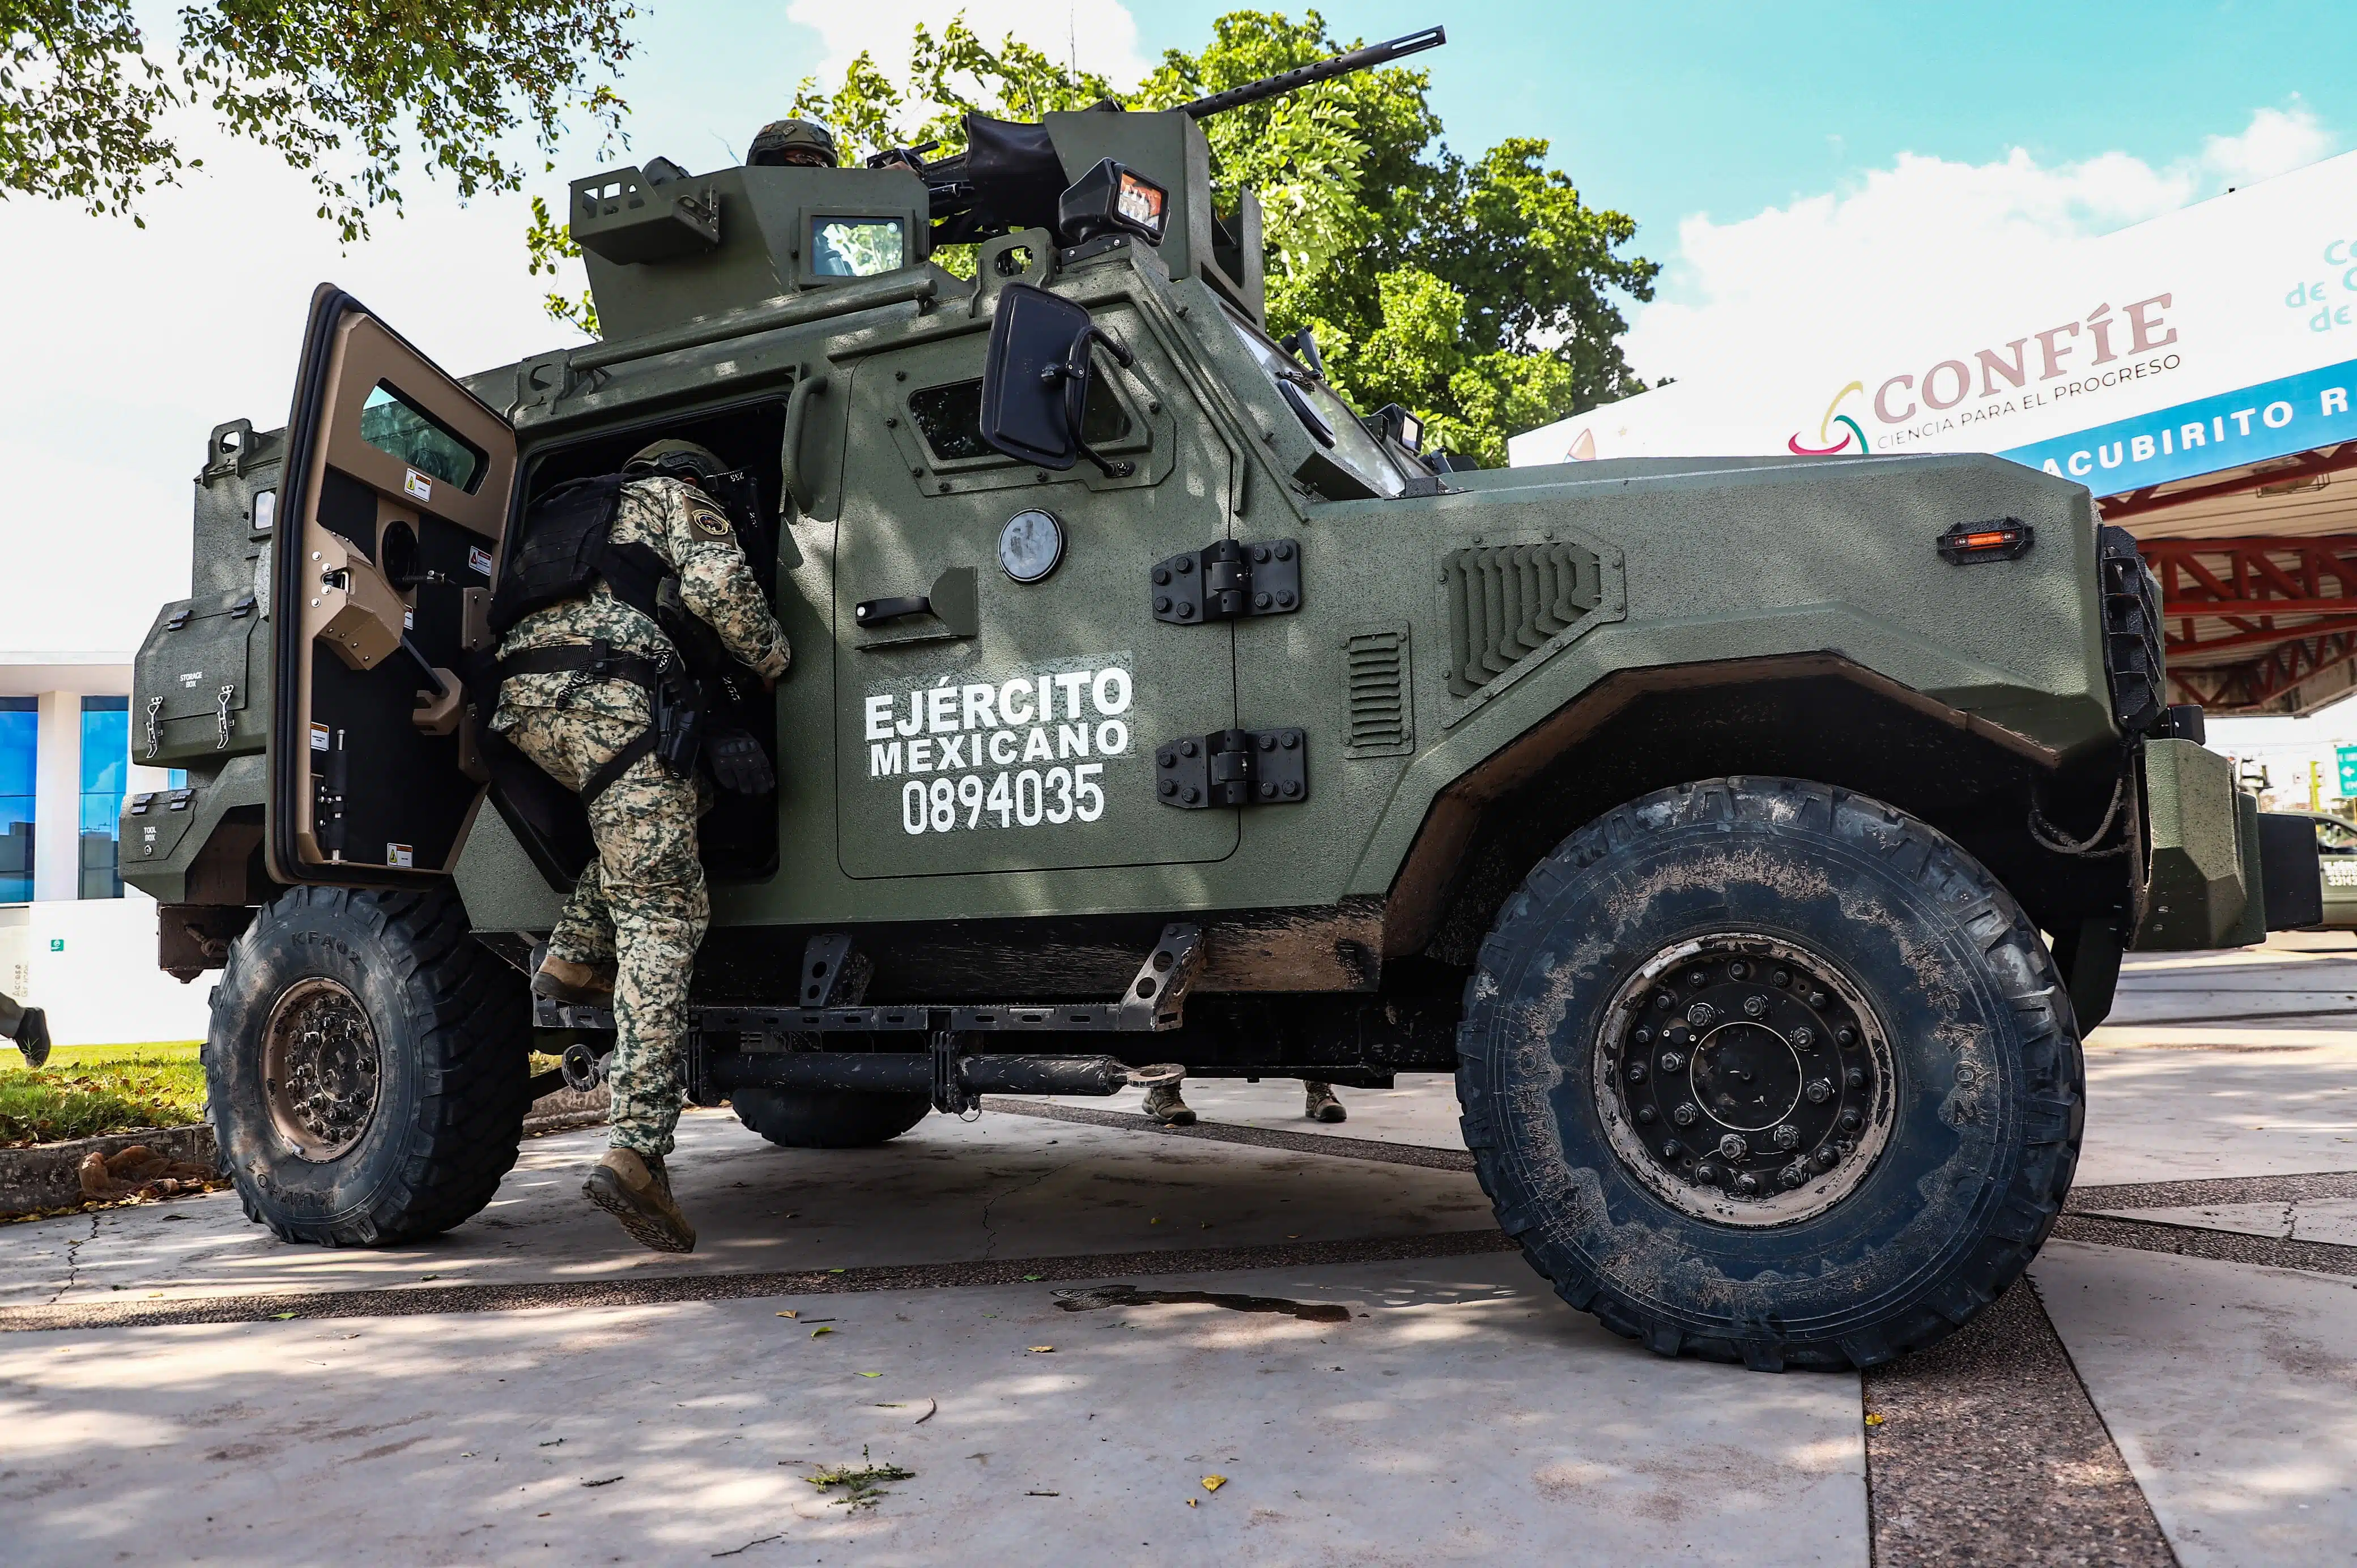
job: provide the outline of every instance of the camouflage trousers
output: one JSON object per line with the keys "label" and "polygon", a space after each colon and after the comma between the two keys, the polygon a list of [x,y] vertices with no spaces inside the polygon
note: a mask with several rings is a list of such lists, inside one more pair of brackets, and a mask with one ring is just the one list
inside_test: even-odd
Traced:
{"label": "camouflage trousers", "polygon": [[[682,1062],[689,985],[698,949],[709,923],[709,900],[695,839],[700,800],[696,779],[674,778],[650,756],[638,761],[587,807],[598,859],[581,875],[550,938],[550,955],[584,965],[615,962],[617,1041],[609,1069],[611,1144],[649,1156],[668,1155],[683,1103]],[[573,790],[643,729],[643,720],[577,707],[522,707],[502,704],[493,723],[508,743]]]}

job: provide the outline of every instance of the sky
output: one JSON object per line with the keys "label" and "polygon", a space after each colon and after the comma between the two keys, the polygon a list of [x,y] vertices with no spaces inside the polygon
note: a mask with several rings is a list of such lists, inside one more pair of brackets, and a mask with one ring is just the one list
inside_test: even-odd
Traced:
{"label": "sky", "polygon": [[[2357,145],[2357,36],[2324,4],[1835,5],[1677,4],[1614,6],[1372,0],[1324,8],[1337,34],[1373,40],[1441,23],[1450,44],[1420,58],[1451,145],[1471,155],[1510,134],[1545,137],[1587,199],[1637,219],[1636,252],[1666,265],[1657,301],[1631,307],[1630,356],[1643,375],[1699,376],[1770,313],[1896,307],[1930,284],[1969,288],[1977,267],[2022,263],[2043,245],[2111,230]],[[198,124],[185,132],[209,168],[144,203],[146,229],[23,198],[0,202],[0,253],[8,257],[0,415],[0,650],[133,649],[162,602],[186,594],[190,481],[212,425],[242,415],[264,429],[283,424],[306,300],[323,278],[350,289],[451,370],[464,372],[566,343],[522,265],[525,196],[562,196],[565,180],[599,162],[594,140],[580,137],[525,194],[458,205],[447,187],[414,174],[404,217],[381,217],[371,242],[339,248],[301,176]],[[626,162],[662,153],[696,169],[737,161],[754,128],[784,111],[803,77],[831,81],[863,48],[894,64],[919,18],[939,25],[952,8],[898,0],[773,0],[767,5],[650,0],[620,87],[632,106]],[[1199,48],[1222,6],[1182,0],[1125,6],[1112,0],[973,0],[963,9],[985,38],[1009,32],[1126,83],[1170,47]],[[171,5],[143,5],[151,38],[172,35]]]}

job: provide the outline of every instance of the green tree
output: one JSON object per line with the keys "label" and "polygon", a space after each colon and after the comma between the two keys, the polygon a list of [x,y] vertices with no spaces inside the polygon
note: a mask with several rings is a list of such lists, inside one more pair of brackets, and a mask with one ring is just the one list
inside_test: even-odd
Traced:
{"label": "green tree", "polygon": [[519,188],[527,171],[499,145],[524,124],[544,154],[552,153],[571,112],[617,134],[625,107],[608,79],[634,48],[626,28],[637,13],[628,0],[221,0],[182,7],[177,51],[169,68],[150,56],[129,0],[0,0],[0,191],[79,201],[93,212],[134,215],[140,196],[202,163],[184,155],[165,117],[182,108],[206,113],[230,132],[271,148],[312,177],[321,218],[336,223],[347,242],[366,234],[369,210],[402,203],[399,181],[410,146],[425,168],[450,177],[461,197]]}

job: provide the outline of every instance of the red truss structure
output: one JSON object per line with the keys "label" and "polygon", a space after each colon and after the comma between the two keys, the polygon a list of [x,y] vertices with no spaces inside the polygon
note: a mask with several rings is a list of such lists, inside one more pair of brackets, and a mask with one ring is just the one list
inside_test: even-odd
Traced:
{"label": "red truss structure", "polygon": [[[2357,534],[2309,537],[2144,538],[2138,546],[2160,582],[2168,669],[2176,697],[2222,713],[2259,708],[2318,674],[2357,657]],[[2126,495],[2103,503],[2105,521],[2136,511],[2137,497]],[[2265,478],[2279,483],[2287,475],[2271,471]]]}

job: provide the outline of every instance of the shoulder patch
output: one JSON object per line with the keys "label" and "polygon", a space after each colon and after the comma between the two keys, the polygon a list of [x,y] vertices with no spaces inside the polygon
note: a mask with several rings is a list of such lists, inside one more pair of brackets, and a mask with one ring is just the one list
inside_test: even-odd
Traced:
{"label": "shoulder patch", "polygon": [[692,527],[700,537],[724,539],[731,536],[731,528],[724,512],[707,503],[699,500],[689,502],[688,512]]}

